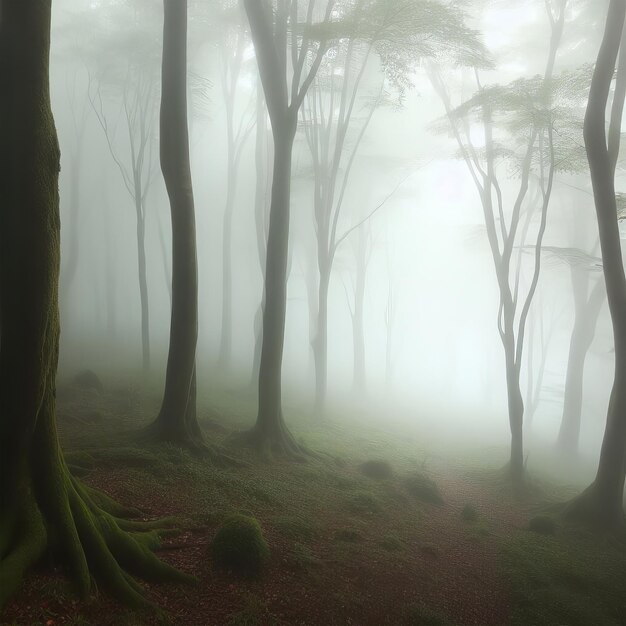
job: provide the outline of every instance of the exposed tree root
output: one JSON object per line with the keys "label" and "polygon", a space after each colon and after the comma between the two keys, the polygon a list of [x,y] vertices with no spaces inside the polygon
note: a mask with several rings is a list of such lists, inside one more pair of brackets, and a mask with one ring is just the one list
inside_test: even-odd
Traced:
{"label": "exposed tree root", "polygon": [[195,582],[194,578],[159,560],[153,553],[160,545],[161,529],[169,525],[168,520],[145,522],[129,520],[114,516],[106,509],[115,510],[112,499],[72,478],[60,459],[58,476],[48,476],[41,489],[25,489],[21,491],[14,507],[15,515],[11,518],[11,511],[2,511],[2,551],[0,555],[0,610],[18,588],[27,570],[48,550],[55,561],[63,565],[82,597],[87,596],[92,588],[92,580],[117,599],[134,608],[154,607],[142,588],[130,575],[154,582]]}
{"label": "exposed tree root", "polygon": [[279,426],[270,430],[259,427],[258,423],[251,429],[237,433],[230,438],[231,444],[248,448],[263,456],[271,457],[274,456],[280,457],[297,462],[306,462],[307,458],[317,456],[307,448],[297,443],[293,436],[281,420]]}
{"label": "exposed tree root", "polygon": [[608,510],[603,501],[595,484],[593,482],[586,490],[567,504],[563,512],[563,516],[566,520],[578,523],[593,529],[617,534],[626,537],[626,517],[623,510],[620,506],[615,510]]}

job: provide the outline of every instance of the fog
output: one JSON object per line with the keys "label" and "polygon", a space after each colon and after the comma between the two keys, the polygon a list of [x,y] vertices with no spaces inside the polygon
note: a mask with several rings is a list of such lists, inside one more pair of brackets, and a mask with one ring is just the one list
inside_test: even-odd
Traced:
{"label": "fog", "polygon": [[[381,86],[382,94],[355,152],[338,221],[340,235],[360,223],[339,246],[329,288],[328,333],[329,402],[358,412],[375,401],[381,424],[401,418],[454,431],[507,439],[504,354],[497,330],[498,291],[480,199],[444,118],[445,112],[421,62],[410,68],[402,94],[385,73],[377,56],[371,53],[358,89],[339,180]],[[169,206],[158,164],[159,6],[144,4],[58,2],[54,3],[51,78],[53,106],[62,148],[61,190],[62,248],[62,314],[61,371],[68,376],[83,368],[134,374],[141,365],[141,314],[137,270],[136,218],[133,202],[113,155],[129,173],[130,148],[123,106],[124,94],[149,89],[146,157],[144,167],[145,240],[151,358],[149,375],[156,385],[164,376],[168,341],[171,263]],[[257,68],[243,13],[226,27],[218,12],[196,2],[190,5],[189,77],[191,158],[197,219],[199,285],[198,379],[245,384],[251,374],[254,346],[254,319],[263,291],[254,217]],[[317,286],[312,161],[301,118],[293,155],[292,218],[283,375],[286,388],[310,405],[315,378],[311,342],[315,334]],[[547,443],[558,434],[573,315],[571,263],[545,251],[540,279],[529,317],[521,388],[528,387],[528,350],[533,350],[534,372],[546,354],[532,434]],[[549,21],[542,3],[526,2],[515,5],[476,2],[469,14],[470,25],[479,31],[496,65],[481,78],[483,84],[503,84],[542,73],[549,41]],[[597,257],[595,217],[587,170],[558,171],[550,203],[544,247],[578,248]],[[610,321],[604,306],[586,364],[581,447],[587,455],[596,455],[602,435],[613,364]],[[232,223],[232,352],[228,362],[218,363],[222,328],[223,224],[227,190],[227,124],[241,134]],[[582,5],[569,7],[564,40],[557,55],[557,73],[589,65],[601,33],[600,24],[588,23]],[[352,320],[358,246],[366,247],[367,273],[363,308],[367,388],[354,394]],[[475,92],[473,69],[441,66],[455,106]],[[243,48],[229,116],[223,78],[239,44]],[[497,165],[509,206],[520,183],[510,162]],[[532,270],[532,254],[522,254],[522,291],[527,290]],[[66,275],[71,239],[78,240],[75,276]],[[481,129],[477,123],[470,133],[480,149]],[[583,19],[593,31],[580,38]],[[538,228],[539,213],[532,218],[530,233]],[[108,126],[110,149],[98,113]],[[567,137],[574,149],[583,137]],[[79,149],[79,174],[72,160]]]}
{"label": "fog", "polygon": [[[626,60],[613,20],[622,18],[618,0],[218,0],[53,0],[51,7],[49,88],[60,153],[59,192],[60,227],[58,421],[69,469],[89,485],[148,511],[140,520],[180,515],[186,533],[167,562],[201,580],[200,602],[225,604],[205,614],[186,597],[177,615],[172,597],[159,599],[181,624],[448,624],[421,616],[424,606],[459,624],[618,624],[622,613],[599,593],[579,622],[567,616],[585,594],[515,561],[520,589],[548,586],[571,593],[554,613],[533,594],[522,601],[501,591],[512,582],[494,555],[512,555],[528,530],[557,537],[558,544],[527,544],[520,553],[543,563],[543,549],[571,554],[579,536],[567,524],[581,521],[624,532],[624,262],[624,160],[620,151]],[[266,579],[241,586],[253,599],[243,609],[229,578],[206,573],[187,550],[208,542],[227,513],[260,520],[273,554]],[[383,524],[399,535],[400,564],[325,544],[326,540],[368,545]],[[368,585],[380,574],[392,589],[425,588],[414,621],[387,606]],[[293,592],[282,575],[283,568],[312,586],[315,608],[305,616],[270,592]],[[603,560],[609,551],[623,572],[623,542],[614,550],[583,539],[582,558]],[[284,515],[313,516],[307,538],[287,534]],[[2,310],[2,348],[8,356],[13,318]],[[339,581],[353,581],[324,606],[319,594]],[[18,620],[29,589],[8,610]],[[32,266],[55,268],[54,257],[36,257]],[[457,553],[436,543],[461,536]],[[367,569],[380,561],[394,576]],[[487,572],[483,590],[470,572]],[[415,544],[411,519],[422,524]],[[615,580],[597,582],[606,593]],[[445,567],[461,567],[456,580]]]}

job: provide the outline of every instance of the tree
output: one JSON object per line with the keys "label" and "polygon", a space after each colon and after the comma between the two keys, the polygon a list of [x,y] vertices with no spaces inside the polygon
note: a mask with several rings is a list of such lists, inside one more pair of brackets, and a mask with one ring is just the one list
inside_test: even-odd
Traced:
{"label": "tree", "polygon": [[[330,280],[338,247],[345,238],[338,229],[351,173],[359,147],[376,109],[386,97],[383,90],[385,76],[398,90],[401,98],[410,81],[409,74],[421,60],[437,55],[444,49],[457,58],[479,54],[481,46],[475,34],[464,26],[462,13],[447,4],[417,0],[346,0],[337,6],[336,12],[341,14],[334,31],[342,36],[331,54],[325,58],[308,93],[302,112],[303,124],[312,159],[314,175],[314,214],[319,278],[317,323],[313,346],[316,379],[315,404],[318,413],[323,413],[326,399],[328,360],[328,304]],[[359,105],[359,96],[369,62],[374,53],[380,58],[384,76],[374,94]],[[362,116],[355,115],[359,107],[365,111]]]}
{"label": "tree", "polygon": [[225,23],[222,32],[222,45],[221,84],[225,103],[227,148],[226,196],[222,229],[222,301],[221,332],[218,359],[219,365],[226,366],[230,364],[232,347],[232,223],[235,204],[239,166],[244,146],[254,126],[255,116],[250,117],[244,113],[236,124],[235,118],[237,99],[237,93],[240,88],[240,78],[243,62],[244,50],[249,40],[240,15],[240,5],[238,1],[225,7]]}
{"label": "tree", "polygon": [[[602,278],[602,261],[596,257],[594,252],[590,255],[579,249],[558,250],[561,257],[565,257],[569,263],[574,303],[574,324],[570,341],[564,391],[562,417],[557,442],[562,451],[569,454],[575,454],[578,450],[581,424],[585,361],[595,335],[596,326],[606,297],[606,292]],[[593,280],[594,275],[598,276]]]}
{"label": "tree", "polygon": [[190,167],[187,110],[187,2],[180,0],[164,0],[164,16],[160,128],[160,153],[161,167],[170,202],[172,230],[172,300],[169,350],[164,394],[160,412],[151,428],[161,439],[194,446],[201,445],[203,437],[196,417],[196,378],[195,367],[198,330],[198,285],[194,201]]}
{"label": "tree", "polygon": [[60,257],[59,201],[58,186],[60,154],[49,95],[50,2],[0,2],[0,142],[0,196],[3,200],[0,222],[0,496],[0,609],[15,591],[29,567],[47,550],[72,577],[83,597],[89,593],[92,576],[102,587],[125,602],[135,606],[149,604],[140,587],[125,570],[152,580],[186,580],[190,579],[157,559],[151,550],[159,540],[152,524],[121,519],[124,509],[102,493],[83,484],[69,472],[59,445],[55,417],[55,385],[59,344],[58,290]]}
{"label": "tree", "polygon": [[[124,185],[134,204],[136,221],[137,261],[141,314],[142,366],[144,376],[148,375],[150,368],[150,323],[145,240],[146,218],[146,196],[153,181],[155,166],[154,162],[152,129],[155,112],[155,100],[156,82],[150,71],[140,64],[129,65],[125,76],[99,76],[94,84],[90,76],[89,95],[90,101],[104,134],[110,153],[120,172]],[[128,153],[126,159],[120,156],[115,145],[116,127],[111,127],[105,109],[102,97],[102,83],[106,80],[112,80],[117,87],[121,81],[122,97],[121,111],[125,123],[128,140]]]}
{"label": "tree", "polygon": [[[562,108],[555,105],[555,97],[563,87],[554,78],[554,67],[565,24],[566,0],[556,0],[556,12],[552,2],[545,2],[551,29],[551,36],[544,76],[526,80],[521,79],[506,87],[496,86],[482,87],[478,67],[475,72],[478,93],[456,109],[452,107],[446,85],[436,67],[430,64],[429,77],[445,108],[450,127],[479,194],[499,290],[498,329],[504,351],[509,423],[511,434],[511,450],[508,470],[514,485],[520,485],[524,474],[524,456],[523,433],[524,405],[520,384],[521,369],[527,318],[539,280],[541,265],[541,251],[555,175],[561,159],[555,138],[555,124]],[[496,167],[498,158],[512,158],[517,164],[520,180],[508,223],[505,216],[504,198]],[[540,210],[540,222],[535,238],[532,277],[524,298],[520,295],[521,259],[533,211],[538,203]],[[522,158],[512,149],[497,143],[495,117],[498,113],[502,116],[513,139],[513,146],[522,145]],[[473,122],[480,124],[484,139],[484,150],[477,150],[470,136],[470,127]],[[532,172],[536,173],[535,197],[528,198]],[[521,219],[525,201],[527,204],[525,221]],[[565,75],[560,83],[568,85],[569,75]],[[516,258],[514,254],[516,243],[521,240]]]}
{"label": "tree", "polygon": [[[610,530],[623,529],[625,524],[623,500],[626,465],[626,278],[624,270],[618,221],[618,210],[615,186],[615,174],[621,139],[621,128],[626,92],[626,47],[623,35],[626,16],[626,0],[610,0],[604,35],[592,79],[584,125],[584,138],[590,169],[598,226],[608,305],[611,317],[615,344],[615,372],[597,473],[593,482],[581,495],[570,503],[567,514],[586,523]],[[606,122],[607,106],[616,67],[617,71],[607,137]]]}
{"label": "tree", "polygon": [[[263,333],[259,377],[258,413],[255,427],[243,437],[258,446],[293,456],[299,455],[300,448],[285,425],[282,408],[282,385],[281,376],[285,326],[290,204],[291,160],[299,110],[325,54],[326,43],[313,40],[309,29],[313,24],[315,1],[309,0],[304,28],[299,27],[299,3],[294,0],[278,0],[275,10],[266,0],[245,0],[244,4],[250,25],[260,75],[271,124],[274,143],[273,167],[264,287]],[[328,0],[324,13],[323,24],[329,23],[334,1]],[[288,52],[290,53],[292,70],[291,89],[288,84]]]}

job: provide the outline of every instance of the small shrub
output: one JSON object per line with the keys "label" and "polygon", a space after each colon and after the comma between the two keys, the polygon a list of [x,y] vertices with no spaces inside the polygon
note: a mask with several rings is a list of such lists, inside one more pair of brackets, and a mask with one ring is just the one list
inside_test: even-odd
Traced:
{"label": "small shrub", "polygon": [[477,511],[471,504],[467,503],[464,506],[461,512],[461,516],[464,521],[469,522],[474,522],[478,519],[478,515]]}
{"label": "small shrub", "polygon": [[361,473],[370,478],[375,479],[388,479],[393,477],[393,471],[391,466],[386,460],[369,460],[358,466]]}
{"label": "small shrub", "polygon": [[258,522],[255,518],[239,514],[235,514],[228,517],[219,529],[211,544],[211,554],[216,565],[229,569],[241,574],[252,575],[258,574],[269,557],[269,548],[263,536],[261,528]]}
{"label": "small shrub", "polygon": [[103,385],[99,377],[92,370],[86,369],[75,375],[73,381],[74,385],[82,389],[94,390],[101,394],[103,393],[104,389]]}
{"label": "small shrub", "polygon": [[409,493],[422,502],[430,503],[439,505],[443,504],[443,499],[435,482],[425,475],[418,473],[413,473],[405,478],[404,483],[405,487]]}
{"label": "small shrub", "polygon": [[555,535],[557,526],[555,521],[551,518],[543,515],[539,515],[531,519],[528,524],[528,530],[541,534],[546,535]]}
{"label": "small shrub", "polygon": [[335,534],[335,540],[348,543],[359,543],[363,541],[363,537],[357,530],[351,529],[339,529]]}

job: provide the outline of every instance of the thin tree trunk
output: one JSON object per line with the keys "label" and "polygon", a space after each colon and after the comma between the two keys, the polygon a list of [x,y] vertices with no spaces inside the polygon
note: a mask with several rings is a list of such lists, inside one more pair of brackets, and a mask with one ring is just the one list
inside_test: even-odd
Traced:
{"label": "thin tree trunk", "polygon": [[[142,363],[142,369],[144,380],[149,375],[150,367],[150,341],[149,318],[149,307],[147,277],[146,255],[145,250],[145,217],[142,204],[140,191],[136,192],[135,202],[136,214],[136,234],[138,269],[138,277],[140,298],[141,318]],[[141,189],[140,183],[137,189]]]}
{"label": "thin tree trunk", "polygon": [[202,435],[196,418],[196,391],[195,366],[198,329],[198,284],[194,203],[189,154],[186,78],[187,66],[186,56],[187,36],[187,2],[179,0],[164,0],[164,25],[160,127],[160,152],[161,166],[170,202],[172,226],[172,302],[169,350],[164,394],[160,412],[152,428],[164,439],[190,445],[202,444]]}
{"label": "thin tree trunk", "polygon": [[354,311],[352,317],[353,343],[353,391],[359,393],[364,392],[366,387],[365,358],[364,315],[364,306],[367,264],[366,253],[366,244],[363,226],[359,231],[357,255],[355,288],[354,305]]}
{"label": "thin tree trunk", "polygon": [[[236,188],[237,170],[234,158],[231,153],[228,160],[227,185],[226,203],[223,219],[222,244],[222,297],[221,332],[218,361],[221,366],[226,366],[230,364],[232,348],[232,225]],[[234,146],[229,146],[229,153],[234,152]]]}
{"label": "thin tree trunk", "polygon": [[327,384],[328,342],[328,301],[330,277],[330,265],[328,260],[318,255],[319,271],[318,304],[316,327],[316,331],[313,348],[315,368],[315,411],[317,415],[322,415],[326,406]]}

